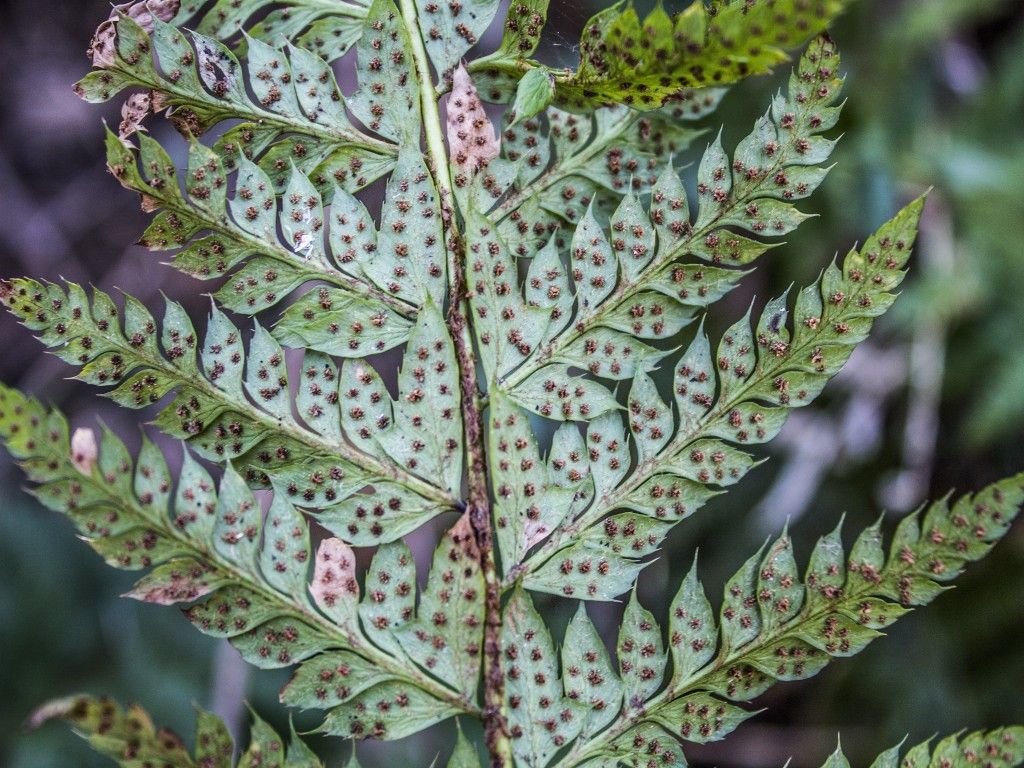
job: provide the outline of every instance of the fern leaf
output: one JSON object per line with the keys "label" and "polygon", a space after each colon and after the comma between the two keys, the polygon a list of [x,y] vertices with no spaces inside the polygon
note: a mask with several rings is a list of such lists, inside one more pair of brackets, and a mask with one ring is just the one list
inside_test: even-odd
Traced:
{"label": "fern leaf", "polygon": [[585,605],[581,602],[567,628],[561,651],[562,679],[566,697],[573,701],[577,710],[577,717],[583,720],[581,736],[585,739],[598,732],[615,719],[622,706],[623,685],[611,663],[607,650],[586,612]]}
{"label": "fern leaf", "polygon": [[[355,135],[339,102],[341,97],[330,68],[312,54],[292,48],[289,57],[264,45],[254,45],[249,77],[255,92],[265,91],[260,107],[250,102],[236,80],[240,65],[213,41],[198,38],[190,43],[180,31],[155,19],[152,40],[128,19],[122,19],[118,39],[134,40],[133,60],[154,78],[161,78],[148,62],[151,42],[167,74],[165,83],[136,82],[144,87],[179,89],[178,97],[164,92],[163,103],[177,105],[172,117],[182,123],[190,135],[202,132],[206,124],[250,110],[251,121],[230,129],[216,144],[220,159],[193,141],[183,197],[170,158],[156,142],[142,134],[138,159],[112,135],[108,135],[108,164],[121,184],[142,194],[144,210],[163,209],[141,239],[152,250],[182,249],[173,260],[176,267],[203,280],[223,275],[248,257],[253,257],[217,295],[227,306],[248,314],[273,306],[306,280],[324,280],[357,296],[376,296],[400,314],[409,315],[408,305],[381,292],[363,278],[354,259],[369,257],[375,244],[365,242],[366,223],[355,219],[349,227],[345,209],[336,210],[328,241],[333,253],[329,258],[323,244],[324,222],[320,197],[334,195],[339,187],[358,189],[393,168],[395,151],[385,143],[369,154],[358,145],[372,146],[373,140],[350,142],[343,134]],[[378,330],[390,314],[384,307],[348,305],[324,324],[349,329],[355,322]],[[101,84],[115,78],[115,71],[107,68],[94,72],[82,82],[86,97],[109,97],[111,91]],[[229,205],[231,216],[225,216],[226,171],[239,170],[236,195]],[[285,238],[278,240],[275,219],[279,213],[274,191],[285,192],[279,216]],[[199,80],[211,72],[222,73],[205,91]],[[359,239],[365,251],[355,251],[345,240]],[[351,333],[344,341],[361,348],[362,340]],[[318,190],[313,192],[308,173],[313,172]],[[342,340],[334,339],[333,346],[342,348]],[[100,93],[89,89],[100,83]]]}
{"label": "fern leaf", "polygon": [[32,714],[30,723],[37,728],[51,720],[60,719],[67,721],[81,737],[88,741],[93,750],[125,768],[147,763],[174,768],[192,768],[199,765],[214,768],[227,768],[257,765],[280,768],[322,768],[323,764],[293,731],[287,749],[283,739],[264,721],[254,714],[247,751],[239,757],[237,764],[233,761],[234,745],[225,723],[213,714],[197,708],[197,721],[194,753],[189,751],[180,737],[166,728],[156,728],[147,713],[137,706],[126,708],[109,699],[84,696],[75,696],[47,703]]}
{"label": "fern leaf", "polygon": [[314,571],[310,586],[310,590],[317,607],[337,625],[355,630],[357,626],[356,614],[359,597],[359,588],[355,571],[355,554],[351,548],[339,539],[334,537],[322,539],[318,547],[314,563]]}
{"label": "fern leaf", "polygon": [[[923,768],[930,765],[941,765],[953,768],[967,768],[983,756],[985,760],[1001,768],[1012,768],[1024,761],[1024,726],[1010,726],[989,731],[961,732],[943,738],[932,748],[931,739],[912,748],[900,759],[902,743],[881,753],[872,763],[872,768],[894,768],[901,765],[911,768]],[[850,764],[840,744],[823,764],[823,768],[849,768]]]}
{"label": "fern leaf", "polygon": [[703,131],[689,126],[687,122],[704,116],[718,104],[725,90],[719,88],[706,96],[707,107],[696,113],[684,110],[677,117],[661,112],[636,112],[624,107],[598,109],[593,118],[564,112],[552,107],[544,114],[514,125],[507,124],[502,134],[502,157],[519,164],[515,187],[497,206],[491,214],[510,249],[518,257],[533,257],[552,232],[565,223],[576,224],[591,203],[613,210],[619,198],[628,192],[640,194],[650,191],[658,177],[658,169],[669,164],[672,157],[685,151]]}
{"label": "fern leaf", "polygon": [[362,360],[346,360],[341,367],[338,391],[341,409],[341,420],[344,433],[352,443],[367,453],[379,456],[385,455],[378,438],[393,425],[394,409],[391,397],[381,377],[370,363]]}
{"label": "fern leaf", "polygon": [[[202,632],[228,639],[249,662],[261,668],[287,667],[305,661],[312,669],[299,666],[294,683],[282,694],[290,702],[306,708],[331,709],[382,683],[436,704],[442,712],[473,711],[470,701],[388,652],[393,630],[409,615],[416,588],[411,556],[403,544],[383,548],[375,560],[377,585],[369,578],[363,608],[357,607],[358,587],[352,577],[352,551],[337,539],[324,539],[312,564],[308,521],[278,493],[263,523],[260,506],[240,475],[229,468],[216,491],[206,471],[187,455],[177,490],[172,494],[169,482],[159,496],[151,495],[147,483],[163,484],[163,457],[149,442],[134,463],[121,442],[106,431],[90,464],[74,463],[65,418],[11,389],[0,389],[0,435],[37,486],[36,495],[45,505],[70,517],[90,545],[113,566],[128,569],[152,568],[128,594],[135,598],[163,604],[183,604],[186,617]],[[443,590],[439,575],[424,597],[425,606]],[[336,684],[328,687],[322,673],[335,663]],[[322,685],[311,686],[314,673]],[[456,685],[467,678],[453,676]]]}
{"label": "fern leaf", "polygon": [[550,105],[554,97],[554,77],[540,69],[535,69],[526,73],[517,85],[515,100],[506,118],[507,122],[511,126],[522,120],[527,120],[533,117]]}
{"label": "fern leaf", "polygon": [[[585,25],[579,46],[580,62],[576,71],[549,70],[554,77],[556,104],[582,113],[595,106],[622,104],[653,110],[671,101],[683,89],[724,85],[766,71],[787,60],[785,49],[797,47],[822,30],[844,9],[841,0],[817,0],[811,3],[745,2],[733,0],[709,10],[700,1],[671,18],[659,3],[642,22],[632,4],[619,2],[593,16]],[[501,49],[474,64],[487,77],[489,86],[506,102],[522,74],[542,65],[528,58],[535,48],[547,3],[513,3],[510,7]]]}
{"label": "fern leaf", "polygon": [[428,0],[417,0],[416,5],[418,22],[423,40],[433,65],[441,80],[447,79],[469,49],[476,44],[493,20],[500,4],[497,0],[476,0],[466,3],[439,3]]}
{"label": "fern leaf", "polygon": [[[172,25],[153,17],[148,31],[124,14],[111,22],[116,47],[111,59],[92,71],[76,84],[76,92],[89,102],[106,101],[130,86],[159,95],[155,105],[151,99],[146,103],[157,111],[170,107],[170,118],[190,135],[199,135],[223,120],[241,118],[245,123],[230,134],[229,145],[234,137],[246,138],[241,145],[253,145],[258,153],[290,133],[309,143],[308,161],[325,158],[335,150],[356,151],[357,156],[394,153],[388,144],[371,138],[354,129],[337,102],[340,92],[327,64],[314,54],[294,54],[291,61],[282,53],[274,56],[268,47],[257,42],[256,62],[262,57],[277,64],[272,68],[244,67],[230,50],[217,40],[196,32],[185,34]],[[259,101],[251,100],[244,87],[247,79],[254,93],[265,92]],[[236,158],[243,147],[226,147]],[[326,93],[320,97],[320,82],[326,86]]]}
{"label": "fern leaf", "polygon": [[527,57],[535,51],[540,41],[540,35],[546,21],[549,0],[520,0],[509,7],[503,27],[503,34],[499,49],[499,56]]}
{"label": "fern leaf", "polygon": [[[2,299],[11,311],[63,359],[83,367],[79,377],[100,385],[117,384],[108,396],[127,407],[139,408],[156,402],[173,390],[176,396],[155,421],[169,435],[188,440],[203,455],[216,460],[237,459],[254,481],[269,484],[268,470],[275,469],[277,480],[290,494],[308,503],[327,506],[356,492],[374,478],[395,480],[439,503],[451,496],[392,462],[368,456],[341,440],[331,440],[294,421],[284,399],[282,359],[270,337],[249,348],[248,363],[240,332],[215,307],[201,357],[205,377],[195,375],[186,355],[177,355],[175,346],[161,354],[156,345],[157,325],[140,303],[126,297],[123,331],[118,321],[119,313],[108,295],[94,290],[91,307],[84,290],[72,283],[65,289],[24,279],[4,284]],[[247,400],[242,390],[243,366],[252,400]],[[267,366],[276,357],[276,379]],[[181,313],[177,308],[171,316],[180,323]],[[293,458],[292,447],[302,447]]]}
{"label": "fern leaf", "polygon": [[495,499],[496,538],[505,574],[509,574],[521,560],[524,553],[554,530],[566,515],[580,508],[586,495],[584,476],[580,470],[566,470],[567,460],[582,466],[578,434],[568,429],[559,431],[548,464],[541,462],[538,445],[525,414],[496,391],[490,402],[488,435],[490,475]]}
{"label": "fern leaf", "polygon": [[678,733],[686,741],[694,743],[704,743],[723,739],[744,721],[755,714],[706,694],[694,694],[673,701],[663,707],[652,720],[656,721],[670,733]]}
{"label": "fern leaf", "polygon": [[[474,178],[499,155],[499,144],[475,86],[464,66],[460,65],[452,74],[452,88],[447,100],[448,112],[446,124],[450,162],[457,174],[453,180],[457,187],[464,187],[468,176]],[[495,184],[490,184],[492,197],[500,197],[503,190],[494,188]]]}
{"label": "fern leaf", "polygon": [[714,656],[717,644],[716,628],[712,608],[697,577],[696,557],[670,607],[668,631],[673,670],[676,674],[685,676],[702,667]]}
{"label": "fern leaf", "polygon": [[662,684],[667,659],[664,651],[660,628],[651,613],[641,606],[634,592],[628,604],[620,626],[616,651],[620,675],[624,686],[624,709],[642,709],[643,705]]}
{"label": "fern leaf", "polygon": [[[273,3],[269,0],[247,0],[241,3],[234,0],[220,0],[198,17],[197,31],[223,41],[238,39],[237,50],[241,54],[252,49],[245,44],[250,38],[269,43],[285,38],[301,46],[315,51],[328,62],[339,58],[352,46],[360,34],[366,14],[366,3],[361,0],[346,2],[324,2],[320,0],[290,0],[286,3]],[[182,4],[172,23],[179,26],[196,17],[204,4],[191,0]],[[271,5],[278,6],[266,14],[260,13]],[[237,39],[243,30],[246,36]]]}
{"label": "fern leaf", "polygon": [[436,516],[446,511],[445,507],[432,502],[398,484],[385,481],[376,481],[357,492],[318,511],[316,517],[318,523],[342,539],[356,546],[371,546],[395,541],[417,529]]}
{"label": "fern leaf", "polygon": [[418,147],[408,146],[401,154],[394,172],[389,179],[386,194],[387,203],[382,214],[376,257],[364,265],[364,271],[383,290],[410,303],[421,305],[429,295],[439,307],[443,302],[446,288],[446,261],[440,209],[437,193]]}
{"label": "fern leaf", "polygon": [[[634,706],[642,709],[641,716],[630,716],[628,705],[616,723],[590,742],[582,742],[559,766],[577,765],[612,745],[626,743],[638,720],[662,728],[685,741],[701,742],[722,737],[753,713],[735,705],[761,694],[776,682],[812,677],[832,659],[855,655],[910,608],[931,602],[970,563],[983,557],[1006,532],[1024,504],[1024,475],[1016,475],[951,503],[947,498],[901,520],[886,556],[878,524],[862,532],[844,565],[838,529],[819,540],[801,584],[789,537],[786,533],[754,555],[726,585],[719,628],[721,641],[716,650],[716,632],[710,609],[693,570],[685,579],[673,604],[670,638],[674,671],[667,687],[652,697],[655,685],[639,695]],[[626,649],[620,644],[618,656],[624,679],[635,670],[637,644],[644,643],[644,633],[625,631]],[[652,618],[631,602],[635,620],[622,626],[643,622],[655,633],[648,659],[659,659],[661,637]],[[654,668],[650,680],[661,679]]]}
{"label": "fern leaf", "polygon": [[470,741],[467,739],[460,725],[458,732],[456,744],[451,756],[445,768],[481,768],[481,766],[477,752]]}
{"label": "fern leaf", "polygon": [[502,651],[504,658],[504,673],[507,679],[505,693],[511,737],[517,765],[542,768],[562,746],[572,741],[579,732],[582,723],[569,699],[563,699],[558,662],[551,636],[527,593],[521,590],[514,593],[505,607],[502,628]]}
{"label": "fern leaf", "polygon": [[304,421],[317,433],[328,439],[339,439],[342,435],[341,414],[340,410],[339,369],[330,356],[314,351],[307,351],[304,355],[297,387],[295,403],[299,417]]}
{"label": "fern leaf", "polygon": [[480,568],[477,546],[468,518],[464,515],[446,534],[436,549],[427,587],[421,596],[417,619],[402,627],[397,636],[403,648],[419,665],[440,679],[462,691],[467,700],[471,700],[477,687],[483,637],[483,605],[480,599],[484,591],[484,579]]}
{"label": "fern leaf", "polygon": [[280,342],[290,348],[308,348],[339,357],[356,358],[383,352],[395,347],[407,340],[413,324],[402,315],[409,312],[406,305],[400,304],[400,312],[375,301],[353,296],[346,291],[320,286],[305,293],[287,308],[274,327],[273,333]]}
{"label": "fern leaf", "polygon": [[[226,641],[258,669],[293,669],[280,701],[320,713],[317,732],[352,739],[401,739],[463,713],[480,719],[491,764],[537,768],[685,765],[684,744],[720,740],[757,712],[746,704],[779,682],[811,678],[836,658],[855,655],[912,607],[928,603],[1005,534],[1024,503],[1024,474],[957,500],[944,499],[900,521],[886,550],[879,523],[863,532],[846,556],[839,527],[819,540],[802,574],[787,529],[742,562],[713,608],[693,564],[671,604],[666,625],[640,602],[637,580],[674,527],[745,476],[759,461],[747,448],[773,439],[792,409],[812,402],[896,298],[925,200],[919,198],[804,289],[752,306],[712,343],[701,320],[687,346],[675,348],[683,331],[745,276],[751,265],[809,217],[795,206],[826,178],[840,111],[839,55],[824,29],[847,5],[843,0],[700,0],[673,17],[659,3],[642,19],[631,3],[616,2],[586,22],[577,69],[553,69],[534,60],[548,14],[549,0],[510,0],[496,52],[464,63],[502,5],[496,0],[135,0],[115,7],[89,48],[94,67],[77,85],[80,96],[96,103],[128,91],[118,132],[107,131],[108,169],[154,215],[140,242],[189,276],[219,282],[204,333],[170,300],[159,322],[138,299],[26,279],[0,282],[0,301],[83,379],[129,409],[156,406],[155,426],[184,445],[177,482],[161,449],[144,434],[136,457],[108,428],[70,431],[63,415],[0,385],[0,437],[24,468],[41,503],[68,516],[89,545],[112,566],[142,572],[126,597],[179,608],[197,630]],[[200,710],[195,753],[137,709],[76,696],[41,709],[35,719],[68,718],[101,753],[123,764],[234,768],[235,748],[223,722]],[[695,170],[695,196],[688,193],[676,163],[731,84],[787,61],[786,52],[814,36],[782,92],[731,152],[713,136]],[[904,765],[1011,765],[1024,760],[1023,730],[952,736],[909,750]],[[256,716],[238,766],[317,768],[323,764],[291,729],[290,744]],[[528,590],[580,600],[558,649]],[[613,601],[629,592],[611,655],[588,615],[587,601]],[[183,169],[147,131],[149,113],[165,115],[188,141]],[[443,531],[423,580],[405,536],[428,524]],[[458,726],[448,768],[480,768],[480,758]],[[332,63],[349,52],[355,89],[343,95]],[[354,195],[380,179],[380,212]],[[512,104],[494,124],[483,102]],[[375,547],[365,574],[357,568],[360,547]],[[898,763],[898,747],[878,757],[878,768]],[[840,748],[825,766],[849,768]]]}
{"label": "fern leaf", "polygon": [[491,221],[471,208],[467,217],[466,231],[467,243],[467,274],[470,281],[470,306],[475,316],[474,330],[486,376],[491,381],[514,369],[533,354],[542,337],[547,321],[547,314],[542,309],[528,306],[516,288],[516,268],[507,248]]}
{"label": "fern leaf", "polygon": [[375,645],[392,654],[402,654],[396,635],[400,629],[414,619],[416,600],[416,568],[412,553],[407,544],[397,541],[379,547],[367,571],[365,591],[359,609],[365,632]]}
{"label": "fern leaf", "polygon": [[615,768],[624,764],[633,768],[645,768],[647,764],[679,765],[688,765],[679,743],[660,726],[648,722],[641,724],[612,743],[592,764],[606,768]]}
{"label": "fern leaf", "polygon": [[[851,251],[841,267],[832,264],[817,283],[801,291],[796,302],[792,334],[787,327],[788,310],[782,299],[769,302],[755,326],[746,317],[727,331],[714,360],[707,339],[701,331],[676,366],[675,393],[680,416],[674,436],[656,453],[657,459],[641,459],[628,474],[624,467],[628,457],[614,458],[617,469],[609,475],[601,444],[614,414],[591,424],[589,430],[595,432],[592,472],[602,483],[594,502],[578,519],[563,521],[562,527],[524,563],[519,573],[543,572],[578,545],[571,543],[566,531],[579,532],[597,524],[617,508],[626,507],[659,520],[675,521],[692,514],[717,492],[713,486],[727,486],[737,481],[754,463],[750,456],[728,444],[758,444],[774,438],[790,409],[810,402],[848,358],[855,344],[864,338],[874,319],[893,303],[914,238],[923,199],[918,199],[884,226],[858,251]],[[650,454],[664,439],[651,440],[651,428],[661,434],[668,425],[664,404],[650,394],[643,396],[647,407],[631,413],[631,428],[642,456]],[[617,427],[610,442],[617,445],[625,439]],[[550,589],[528,576],[530,588]]]}
{"label": "fern leaf", "polygon": [[[333,210],[329,221],[324,214],[320,194],[305,175],[293,167],[279,208],[270,178],[256,164],[241,158],[234,196],[227,200],[227,176],[217,155],[196,142],[191,145],[185,196],[180,192],[174,165],[162,147],[145,135],[140,138],[141,149],[137,154],[107,132],[108,166],[122,185],[141,194],[146,210],[162,209],[144,233],[141,242],[154,252],[178,249],[171,262],[179,270],[203,281],[232,275],[215,294],[222,305],[242,314],[253,314],[275,306],[308,280],[328,283],[306,293],[285,312],[274,332],[280,339],[344,356],[361,355],[390,348],[405,339],[415,304],[393,296],[364,277],[359,267],[376,252],[376,235],[362,207]],[[346,193],[335,191],[343,201]]]}
{"label": "fern leaf", "polygon": [[571,597],[603,601],[613,600],[628,590],[634,584],[639,573],[647,565],[636,560],[629,551],[616,552],[612,547],[596,546],[589,543],[577,543],[559,550],[556,556],[549,559],[538,567],[532,567],[528,562],[521,566],[510,569],[511,576],[527,573],[523,580],[523,585],[532,590]]}
{"label": "fern leaf", "polygon": [[394,405],[394,425],[379,437],[383,449],[401,466],[430,482],[440,484],[455,495],[461,489],[463,446],[462,406],[457,375],[458,369],[453,343],[447,331],[440,309],[428,300],[409,339],[398,381],[399,396]]}
{"label": "fern leaf", "polygon": [[338,650],[323,653],[298,666],[290,680],[280,692],[281,702],[289,706],[305,709],[317,709],[330,710],[374,686],[393,678],[387,671],[366,665],[361,657],[351,652]]}
{"label": "fern leaf", "polygon": [[304,601],[308,566],[312,555],[310,540],[301,534],[305,526],[305,518],[287,499],[284,493],[275,490],[274,497],[266,514],[263,532],[264,545],[261,549],[259,569],[271,586],[298,601]]}
{"label": "fern leaf", "polygon": [[347,702],[330,710],[319,732],[353,739],[372,738],[386,741],[404,738],[459,713],[460,709],[438,701],[419,689],[396,683],[385,682],[357,695]]}
{"label": "fern leaf", "polygon": [[419,78],[414,67],[409,33],[393,0],[374,0],[369,8],[363,32],[356,47],[357,52],[359,89],[348,101],[348,106],[359,120],[376,133],[398,143],[414,143],[418,140],[421,123],[418,96]]}
{"label": "fern leaf", "polygon": [[[697,310],[729,290],[742,275],[710,267],[677,263],[687,255],[715,264],[743,265],[758,257],[770,247],[729,230],[728,225],[762,235],[785,234],[803,218],[789,202],[808,195],[825,176],[815,166],[827,158],[833,143],[816,135],[834,125],[839,109],[833,106],[842,82],[836,73],[839,57],[832,43],[820,39],[811,46],[792,77],[788,99],[777,98],[770,113],[739,146],[731,164],[717,140],[706,151],[698,173],[698,208],[695,220],[690,221],[685,193],[674,173],[667,171],[655,180],[650,210],[643,216],[635,198],[625,197],[612,218],[612,229],[606,234],[589,212],[579,223],[571,243],[571,268],[578,306],[572,324],[534,349],[528,360],[510,375],[503,376],[500,385],[515,396],[516,387],[536,371],[557,360],[570,362],[606,379],[631,378],[637,369],[636,358],[644,360],[641,370],[654,364],[658,356],[641,342],[628,340],[638,316],[664,318],[667,324],[680,327]],[[635,336],[659,337],[654,328],[641,320]],[[628,328],[626,334],[611,328]],[[661,302],[650,291],[662,294]]]}

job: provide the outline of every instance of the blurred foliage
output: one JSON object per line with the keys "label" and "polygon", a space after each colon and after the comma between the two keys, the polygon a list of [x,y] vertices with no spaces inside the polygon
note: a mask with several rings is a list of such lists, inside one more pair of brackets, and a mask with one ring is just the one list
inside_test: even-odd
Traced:
{"label": "blurred foliage", "polygon": [[[952,332],[947,399],[960,405],[953,427],[966,438],[965,447],[978,448],[1019,437],[1024,424],[1024,356],[1011,353],[1019,343],[1024,295],[1008,288],[1024,281],[1024,195],[1020,189],[1024,162],[1024,136],[1018,128],[1024,115],[1024,31],[1019,4],[987,0],[968,3],[946,1],[912,5],[894,18],[888,38],[877,49],[879,56],[864,60],[865,71],[856,78],[855,123],[850,127],[864,171],[849,166],[840,178],[854,175],[863,182],[871,165],[886,169],[894,184],[935,185],[954,226],[956,245],[955,279],[935,284],[925,279],[903,307],[905,314],[897,322],[936,316],[950,323]],[[978,372],[984,373],[984,386],[978,387]]]}
{"label": "blurred foliage", "polygon": [[[731,299],[737,317],[753,294],[768,296],[794,281],[811,281],[828,258],[873,229],[904,200],[934,185],[929,216],[952,233],[952,264],[941,270],[923,246],[902,299],[875,338],[897,349],[908,344],[915,330],[931,323],[944,331],[946,363],[930,492],[974,488],[1024,467],[1024,290],[1024,66],[1024,5],[1008,0],[863,0],[831,30],[843,48],[848,100],[833,174],[804,209],[822,216],[806,223]],[[175,613],[117,598],[130,584],[74,539],[70,526],[13,491],[20,481],[5,457],[0,464],[0,559],[4,573],[0,589],[0,764],[14,768],[103,765],[59,726],[27,734],[20,725],[39,702],[79,690],[143,702],[157,720],[187,734],[192,724],[191,701],[209,707],[215,643],[198,635]],[[1018,635],[1024,612],[1024,531],[1017,532],[937,604],[898,625],[887,639],[808,682],[775,688],[767,712],[726,743],[693,750],[694,763],[730,766],[782,764],[788,754],[815,766],[834,748],[837,730],[852,761],[864,760],[910,733],[911,741],[962,726],[978,728],[1023,721],[1024,649]],[[87,67],[79,52],[107,6],[92,1],[40,14],[31,0],[8,3],[7,29],[16,43],[0,54],[14,88],[1,95],[0,121],[7,135],[18,131],[43,152],[1,150],[0,178],[17,180],[0,223],[0,273],[22,273],[40,242],[51,248],[34,273],[134,287],[110,278],[113,243],[131,243],[140,228],[133,201],[104,176],[97,113],[78,104],[69,86]],[[703,581],[720,585],[764,534],[754,511],[785,459],[781,453],[720,502],[673,533],[662,556],[642,577],[642,597],[653,606],[676,587],[698,546]],[[899,465],[907,396],[903,390],[885,404],[883,443],[871,454],[828,471],[806,515],[791,527],[801,557],[845,510],[848,531],[870,524],[879,511],[880,479]],[[0,375],[76,413],[109,415],[123,435],[129,431],[92,393],[59,380],[68,372],[53,363],[34,363],[40,351],[4,316],[0,335],[20,341],[0,359]],[[736,86],[710,124],[727,124],[726,144],[739,140],[785,72]],[[552,3],[550,49],[569,60],[583,20],[602,3]],[[195,289],[135,250],[127,258],[129,277],[180,295]],[[276,703],[277,675],[255,673],[246,694],[278,730],[286,726],[285,714]],[[18,212],[36,209],[64,229],[62,241]],[[442,745],[409,743],[408,763],[420,765]],[[538,606],[565,612],[552,626],[560,635],[571,609],[559,601],[538,600]],[[841,409],[847,394],[836,390],[815,407],[826,413]],[[718,533],[725,519],[733,533],[726,545]],[[617,624],[614,606],[609,608],[605,626]],[[375,765],[369,746],[363,764]]]}

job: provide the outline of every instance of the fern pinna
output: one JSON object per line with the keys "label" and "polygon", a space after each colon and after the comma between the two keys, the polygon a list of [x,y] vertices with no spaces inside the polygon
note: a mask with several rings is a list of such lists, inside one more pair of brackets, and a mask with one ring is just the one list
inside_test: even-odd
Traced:
{"label": "fern pinna", "polygon": [[[135,458],[107,429],[70,432],[64,415],[8,387],[0,388],[0,432],[45,505],[66,513],[97,552],[115,567],[147,570],[129,596],[178,607],[201,632],[226,639],[257,668],[295,668],[280,698],[288,706],[322,711],[320,731],[345,738],[401,739],[452,717],[482,719],[484,743],[476,746],[460,731],[448,766],[528,767],[685,765],[684,744],[721,739],[754,713],[747,703],[778,682],[812,677],[834,658],[854,655],[912,607],[925,604],[1005,534],[1024,500],[1023,475],[903,518],[886,547],[880,524],[860,533],[847,556],[839,529],[821,539],[801,572],[786,531],[744,561],[714,610],[693,566],[668,607],[640,605],[634,586],[669,531],[759,463],[750,447],[774,438],[792,409],[812,402],[896,298],[925,200],[916,199],[807,287],[749,311],[711,345],[702,315],[807,216],[796,207],[825,180],[841,106],[840,56],[824,29],[843,8],[839,0],[735,0],[640,16],[618,2],[585,24],[577,69],[551,69],[536,60],[547,0],[511,0],[493,53],[463,61],[496,19],[498,0],[149,1],[117,6],[90,46],[94,68],[76,87],[84,99],[101,102],[128,91],[119,132],[107,132],[108,169],[154,216],[140,241],[179,270],[217,286],[203,335],[180,304],[168,299],[160,322],[135,298],[20,277],[2,282],[2,302],[53,352],[124,407],[159,407],[152,425],[184,446],[180,477],[172,478],[163,451],[147,438]],[[44,705],[34,719],[66,718],[101,752],[126,766],[231,766],[236,752],[222,722],[201,711],[193,750],[139,710],[83,696]],[[770,70],[803,45],[787,87],[731,152],[718,136],[706,144],[689,193],[678,168],[732,82]],[[1024,730],[965,734],[879,756],[876,766],[1012,766],[1024,760]],[[319,766],[319,761],[293,731],[289,746],[258,717],[239,766]],[[628,599],[611,654],[586,610],[588,601]],[[577,603],[559,645],[533,604],[535,592]],[[151,113],[167,117],[188,142],[182,167],[143,128]],[[424,581],[403,536],[429,523],[443,531]],[[357,87],[342,94],[334,72],[351,49]],[[380,179],[384,200],[378,212],[355,194]],[[354,548],[372,548],[372,563],[360,574]],[[495,127],[483,102],[509,105]],[[848,765],[840,749],[825,765]]]}

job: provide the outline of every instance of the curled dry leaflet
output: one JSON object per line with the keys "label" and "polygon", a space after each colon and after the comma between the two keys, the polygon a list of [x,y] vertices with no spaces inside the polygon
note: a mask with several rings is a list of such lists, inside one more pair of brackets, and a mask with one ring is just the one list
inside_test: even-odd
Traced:
{"label": "curled dry leaflet", "polygon": [[[201,335],[182,306],[168,298],[159,321],[131,295],[116,303],[104,290],[18,278],[2,282],[2,303],[80,378],[128,409],[157,405],[152,427],[181,442],[181,471],[173,478],[162,450],[147,438],[135,457],[109,429],[70,429],[64,415],[13,389],[0,387],[0,433],[44,504],[69,516],[95,551],[115,567],[143,571],[130,597],[179,607],[197,630],[228,641],[256,667],[293,669],[280,698],[287,707],[319,711],[319,732],[347,739],[401,739],[455,717],[460,723],[455,749],[433,764],[536,768],[686,765],[686,745],[724,738],[755,713],[750,701],[778,683],[813,676],[834,659],[854,655],[915,606],[927,604],[1006,533],[1024,500],[1024,475],[935,502],[884,534],[878,524],[856,535],[848,552],[839,528],[821,539],[800,567],[786,530],[744,561],[716,600],[709,600],[694,564],[670,605],[641,605],[634,587],[670,530],[744,477],[793,409],[812,402],[894,301],[909,262],[924,198],[914,200],[809,285],[740,318],[712,342],[703,315],[808,216],[796,206],[826,179],[842,102],[839,52],[824,30],[842,10],[842,0],[733,0],[641,17],[619,2],[585,23],[577,69],[551,69],[535,60],[548,0],[512,0],[502,20],[497,0],[175,1],[117,5],[90,46],[93,69],[75,87],[86,101],[126,99],[120,134],[107,133],[108,169],[153,215],[141,242],[198,281],[214,281],[215,301]],[[120,765],[231,767],[236,752],[223,722],[200,711],[194,750],[134,708],[81,695],[42,706],[34,721],[64,718]],[[878,756],[880,766],[1012,766],[1024,761],[1024,728],[957,735]],[[731,148],[707,131],[730,84],[784,65],[792,74],[744,139]],[[284,739],[256,717],[238,766],[320,766],[320,761],[295,733]],[[627,603],[611,654],[588,615],[593,601]],[[419,574],[405,535],[425,526],[441,533],[429,571]],[[534,602],[539,592],[576,610],[562,638],[552,636]],[[144,126],[168,118],[188,145],[181,168]],[[690,195],[674,162],[699,139],[703,149]],[[372,212],[356,193],[380,179],[384,204]],[[500,37],[485,56],[468,56],[493,21]],[[338,89],[335,66],[355,67],[353,93]],[[848,765],[840,750],[825,765]]]}

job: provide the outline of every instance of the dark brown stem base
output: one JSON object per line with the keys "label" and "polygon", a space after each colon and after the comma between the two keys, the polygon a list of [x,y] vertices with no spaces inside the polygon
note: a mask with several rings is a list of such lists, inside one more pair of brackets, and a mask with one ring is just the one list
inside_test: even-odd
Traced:
{"label": "dark brown stem base", "polygon": [[[466,319],[466,282],[462,258],[457,258],[452,261],[454,267],[452,300],[448,314],[449,327],[453,337],[460,369],[460,385],[464,411],[464,424],[468,470],[468,502],[466,507],[481,559],[480,564],[485,580],[484,693],[484,722],[485,740],[493,768],[511,768],[511,744],[504,708],[504,675],[501,657],[501,585],[494,556],[494,547],[483,440],[483,416],[476,376],[476,366]],[[463,243],[452,233],[448,245],[458,254],[463,253]]]}

